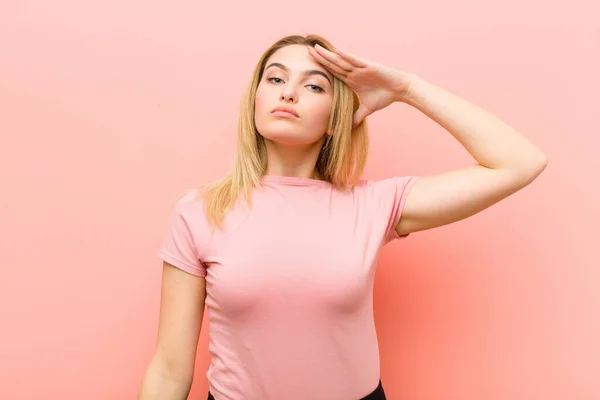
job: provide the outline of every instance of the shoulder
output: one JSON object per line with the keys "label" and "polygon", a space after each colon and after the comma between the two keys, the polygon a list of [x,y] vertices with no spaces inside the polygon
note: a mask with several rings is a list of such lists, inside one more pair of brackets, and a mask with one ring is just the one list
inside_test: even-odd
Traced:
{"label": "shoulder", "polygon": [[195,187],[184,190],[177,198],[172,206],[174,214],[186,220],[191,219],[198,221],[204,214],[204,190],[200,187]]}
{"label": "shoulder", "polygon": [[202,202],[203,198],[203,191],[202,187],[194,187],[185,190],[181,193],[179,195],[175,204],[179,207],[183,207],[190,204],[194,204],[200,202]]}
{"label": "shoulder", "polygon": [[418,178],[417,176],[408,175],[406,176],[394,176],[377,179],[362,179],[357,182],[354,188],[355,192],[373,196],[395,196],[399,191],[402,192],[409,188],[415,183]]}

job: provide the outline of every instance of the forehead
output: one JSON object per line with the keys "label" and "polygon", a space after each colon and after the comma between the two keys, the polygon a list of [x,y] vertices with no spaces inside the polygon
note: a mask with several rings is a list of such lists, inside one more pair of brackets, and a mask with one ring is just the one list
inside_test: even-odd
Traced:
{"label": "forehead", "polygon": [[283,64],[293,72],[302,72],[311,69],[321,70],[331,77],[331,74],[317,61],[309,54],[307,45],[288,45],[276,51],[266,62],[265,66],[268,66],[274,62]]}

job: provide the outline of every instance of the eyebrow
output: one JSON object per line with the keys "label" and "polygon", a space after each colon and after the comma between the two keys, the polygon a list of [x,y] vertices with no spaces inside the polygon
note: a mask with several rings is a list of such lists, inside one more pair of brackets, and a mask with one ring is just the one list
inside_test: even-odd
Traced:
{"label": "eyebrow", "polygon": [[[316,75],[320,75],[326,78],[330,85],[331,85],[331,81],[327,74],[320,70],[312,69],[314,70],[307,70],[302,73],[305,76]],[[280,63],[274,62],[265,68],[265,72],[268,68],[273,67],[277,67],[287,72],[290,70],[284,65]]]}

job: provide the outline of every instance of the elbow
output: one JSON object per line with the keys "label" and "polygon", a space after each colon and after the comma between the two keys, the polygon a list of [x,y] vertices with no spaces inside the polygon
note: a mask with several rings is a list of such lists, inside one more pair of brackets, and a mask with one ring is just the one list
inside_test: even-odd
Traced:
{"label": "elbow", "polygon": [[546,155],[540,152],[540,153],[533,163],[532,170],[535,177],[539,176],[546,168],[548,163],[548,159],[547,159]]}
{"label": "elbow", "polygon": [[171,368],[160,358],[155,357],[150,364],[143,378],[141,386],[138,395],[138,400],[151,400],[168,398],[179,399],[187,398],[193,382],[193,369],[184,371]]}
{"label": "elbow", "polygon": [[535,156],[530,158],[528,162],[523,164],[517,171],[516,175],[518,180],[521,182],[522,186],[525,186],[529,184],[539,177],[546,168],[548,163],[548,158],[541,152]]}

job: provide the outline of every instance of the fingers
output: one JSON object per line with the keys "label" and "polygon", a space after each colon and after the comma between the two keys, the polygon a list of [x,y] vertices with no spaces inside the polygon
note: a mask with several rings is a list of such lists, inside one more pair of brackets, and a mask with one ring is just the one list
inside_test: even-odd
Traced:
{"label": "fingers", "polygon": [[362,68],[367,66],[367,62],[363,60],[352,54],[337,48],[334,48],[334,53],[338,54],[341,58],[357,67]]}
{"label": "fingers", "polygon": [[317,45],[313,48],[309,47],[309,53],[318,61],[332,72],[344,78],[354,67],[346,61],[340,57]]}

